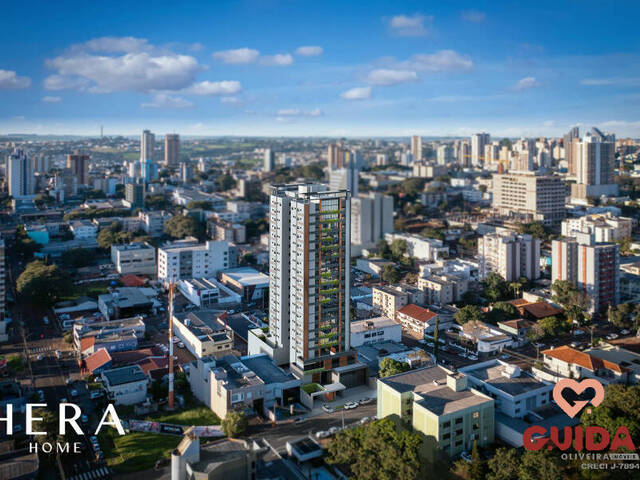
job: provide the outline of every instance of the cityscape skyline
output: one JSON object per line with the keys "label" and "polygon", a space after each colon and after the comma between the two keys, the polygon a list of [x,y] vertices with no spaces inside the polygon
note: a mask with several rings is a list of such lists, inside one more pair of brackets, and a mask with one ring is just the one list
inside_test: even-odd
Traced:
{"label": "cityscape skyline", "polygon": [[[98,23],[94,12],[77,3],[58,8],[42,3],[37,19],[21,5],[13,5],[7,11],[0,67],[1,134],[20,133],[97,135],[103,125],[105,134],[135,135],[142,125],[156,132],[179,132],[183,135],[296,136],[465,136],[485,130],[496,136],[560,136],[575,125],[597,125],[620,136],[637,136],[640,71],[633,22],[639,7],[628,1],[611,4],[590,1],[579,4],[540,2],[533,6],[464,2],[454,5],[429,5],[405,1],[390,8],[382,2],[306,5],[245,1],[238,16],[238,5],[209,5],[200,2],[148,11],[140,7],[110,3]],[[70,18],[79,28],[62,28]],[[286,41],[273,32],[287,31]]]}

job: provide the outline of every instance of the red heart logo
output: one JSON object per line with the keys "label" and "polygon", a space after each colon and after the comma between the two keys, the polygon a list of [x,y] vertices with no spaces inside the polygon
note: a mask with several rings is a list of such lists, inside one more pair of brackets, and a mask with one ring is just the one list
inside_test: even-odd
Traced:
{"label": "red heart logo", "polygon": [[582,409],[589,401],[576,401],[573,406],[566,401],[562,395],[562,391],[567,388],[572,390],[578,395],[588,388],[593,388],[595,391],[595,395],[590,401],[596,407],[603,401],[605,392],[602,384],[598,381],[594,379],[585,379],[580,382],[570,379],[563,379],[558,381],[553,390],[553,398],[556,403],[566,414],[572,418],[579,413]]}

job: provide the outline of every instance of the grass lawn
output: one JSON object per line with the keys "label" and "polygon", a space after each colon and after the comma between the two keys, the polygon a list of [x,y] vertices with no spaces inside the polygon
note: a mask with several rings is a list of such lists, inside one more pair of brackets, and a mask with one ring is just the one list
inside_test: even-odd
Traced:
{"label": "grass lawn", "polygon": [[108,465],[122,473],[141,471],[153,468],[157,460],[161,458],[169,458],[172,450],[176,448],[183,438],[178,436],[134,432],[121,436],[113,429],[104,430],[105,434],[100,436],[100,442]]}
{"label": "grass lawn", "polygon": [[[172,450],[176,448],[183,437],[178,436],[150,433],[132,432],[120,437],[115,429],[104,429],[100,436],[100,443],[108,465],[121,473],[127,473],[151,469],[159,458],[169,458]],[[210,410],[204,406],[198,406],[179,412],[163,412],[145,417],[149,420],[180,425],[216,425],[220,423],[220,419]]]}
{"label": "grass lawn", "polygon": [[205,406],[197,406],[199,407],[192,408],[179,412],[172,413],[164,412],[152,415],[146,418],[147,420],[151,420],[163,423],[167,423],[179,425],[196,425],[203,426],[220,424],[220,420],[218,416]]}
{"label": "grass lawn", "polygon": [[110,284],[110,281],[102,281],[100,282],[94,282],[86,283],[78,285],[74,285],[74,289],[72,294],[61,298],[57,301],[62,301],[75,300],[85,296],[97,299],[98,295],[104,294],[108,292],[108,288]]}

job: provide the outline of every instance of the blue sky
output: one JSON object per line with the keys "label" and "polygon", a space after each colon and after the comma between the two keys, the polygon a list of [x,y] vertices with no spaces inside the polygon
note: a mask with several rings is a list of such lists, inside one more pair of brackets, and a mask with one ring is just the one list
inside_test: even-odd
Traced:
{"label": "blue sky", "polygon": [[4,7],[0,28],[0,133],[21,132],[95,134],[103,124],[106,134],[134,134],[147,127],[160,134],[173,131],[184,134],[213,135],[465,135],[483,129],[495,135],[559,135],[575,124],[598,125],[621,136],[640,136],[640,2],[623,0],[489,1],[275,1],[218,1],[198,2],[16,2]]}

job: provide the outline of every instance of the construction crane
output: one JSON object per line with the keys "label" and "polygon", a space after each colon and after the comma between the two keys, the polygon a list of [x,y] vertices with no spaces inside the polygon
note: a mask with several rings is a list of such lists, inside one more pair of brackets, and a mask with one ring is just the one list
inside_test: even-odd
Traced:
{"label": "construction crane", "polygon": [[168,408],[172,411],[174,408],[174,366],[173,349],[174,345],[173,338],[173,325],[174,297],[175,283],[170,283],[169,288],[168,322],[169,360],[168,389]]}

